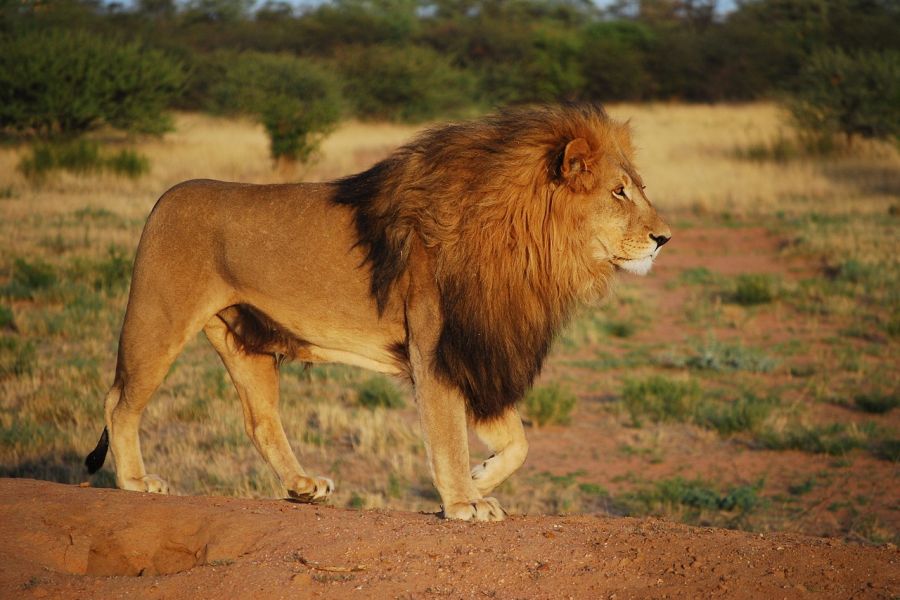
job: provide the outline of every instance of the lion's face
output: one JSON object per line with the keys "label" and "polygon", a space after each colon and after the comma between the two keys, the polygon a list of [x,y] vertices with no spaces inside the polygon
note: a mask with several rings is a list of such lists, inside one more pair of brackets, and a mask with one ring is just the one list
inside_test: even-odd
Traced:
{"label": "lion's face", "polygon": [[639,275],[645,275],[650,269],[661,248],[671,237],[670,228],[660,217],[645,194],[644,186],[639,176],[630,165],[610,164],[606,170],[607,174],[601,181],[591,199],[593,211],[594,255],[598,260],[611,263],[617,268]]}

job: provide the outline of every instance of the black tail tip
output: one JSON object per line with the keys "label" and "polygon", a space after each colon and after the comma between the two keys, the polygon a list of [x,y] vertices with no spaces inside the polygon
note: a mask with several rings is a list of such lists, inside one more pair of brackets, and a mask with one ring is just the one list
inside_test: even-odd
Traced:
{"label": "black tail tip", "polygon": [[87,469],[89,474],[95,474],[104,464],[109,444],[108,429],[105,427],[95,448],[86,458],[84,463]]}

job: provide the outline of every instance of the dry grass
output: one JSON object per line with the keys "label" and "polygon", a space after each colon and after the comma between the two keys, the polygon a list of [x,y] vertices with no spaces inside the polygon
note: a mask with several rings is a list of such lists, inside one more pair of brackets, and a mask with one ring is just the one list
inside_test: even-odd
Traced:
{"label": "dry grass", "polygon": [[[102,426],[102,399],[112,375],[118,331],[125,306],[125,286],[99,290],[84,283],[114,247],[132,257],[144,219],[160,193],[180,180],[203,177],[258,182],[329,179],[366,168],[415,133],[415,127],[345,123],[325,141],[318,162],[290,173],[273,169],[262,128],[250,122],[183,114],[176,117],[177,130],[162,139],[140,141],[137,148],[151,160],[151,173],[136,181],[104,176],[54,175],[39,187],[33,187],[15,170],[23,149],[0,147],[0,288],[15,278],[15,259],[47,262],[57,275],[57,284],[27,297],[0,296],[0,307],[12,310],[12,324],[0,325],[0,335],[27,364],[18,374],[0,369],[0,475],[28,476],[75,482],[84,478],[80,460],[91,449]],[[639,149],[638,161],[651,196],[676,223],[719,222],[723,214],[791,230],[800,251],[834,265],[851,258],[875,269],[881,279],[864,270],[854,285],[881,285],[883,303],[897,296],[896,217],[886,218],[900,191],[900,154],[885,147],[867,146],[854,155],[822,161],[798,159],[784,163],[749,161],[736,157],[736,148],[767,143],[783,134],[777,109],[770,105],[726,106],[610,106],[613,117],[632,119]],[[341,366],[321,366],[306,372],[291,365],[282,376],[283,415],[292,444],[310,471],[334,476],[338,486],[337,504],[361,507],[436,509],[412,401],[400,410],[357,406],[353,389],[370,374]],[[165,476],[180,493],[273,497],[283,493],[244,434],[237,397],[214,353],[202,338],[191,343],[148,408],[144,424],[144,453],[150,469]],[[617,376],[598,371],[591,381],[580,380],[564,366],[614,337],[623,343],[645,331],[656,306],[639,283],[623,285],[616,302],[577,322],[565,335],[549,366],[549,377],[568,378],[580,399],[572,427],[578,426],[578,411],[615,385]],[[616,509],[605,490],[554,464],[555,475],[544,475],[540,456],[531,455],[532,471],[515,478],[501,489],[501,499],[514,510],[557,512]],[[650,362],[645,352],[590,357],[603,370],[643,368]],[[852,314],[857,305],[846,293],[820,289],[822,301],[839,314]],[[747,321],[764,310],[784,310],[780,302],[761,309],[726,308]],[[627,416],[612,414],[610,431],[627,432]],[[890,304],[872,313],[878,323],[890,318]],[[836,350],[818,350],[824,360],[837,360]],[[74,274],[85,261],[90,261],[88,276]],[[108,467],[96,483],[111,484]],[[888,387],[896,384],[896,375],[882,374]],[[864,380],[870,372],[859,366],[855,376]]]}
{"label": "dry grass", "polygon": [[658,104],[635,106],[611,106],[610,111],[615,118],[632,120],[637,142],[639,164],[644,178],[649,184],[648,191],[658,204],[669,209],[693,208],[715,212],[732,211],[741,214],[782,211],[799,204],[799,209],[871,211],[883,210],[885,202],[895,201],[900,183],[900,154],[880,144],[859,145],[851,155],[827,160],[794,160],[778,162],[749,161],[736,156],[736,150],[759,144],[769,144],[783,136],[791,136],[784,124],[786,117],[778,107],[769,104],[700,106]]}

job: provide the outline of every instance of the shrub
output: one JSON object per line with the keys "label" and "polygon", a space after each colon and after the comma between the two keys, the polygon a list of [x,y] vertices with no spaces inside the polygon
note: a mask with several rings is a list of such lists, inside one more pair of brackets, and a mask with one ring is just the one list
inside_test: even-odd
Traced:
{"label": "shrub", "polygon": [[19,170],[28,178],[34,180],[41,180],[52,170],[64,170],[78,174],[84,174],[93,172],[108,171],[133,178],[137,178],[149,170],[149,160],[132,150],[125,149],[115,154],[103,156],[99,142],[83,139],[37,143],[32,146],[30,154],[23,157],[18,166]]}
{"label": "shrub", "polygon": [[687,480],[681,477],[658,480],[651,486],[625,494],[620,498],[629,513],[634,515],[680,513],[681,519],[687,522],[697,522],[701,512],[709,511],[713,512],[722,511],[749,514],[765,502],[759,495],[764,481],[759,481],[754,484],[736,486],[721,494],[713,485],[700,479]]}
{"label": "shrub", "polygon": [[147,133],[162,133],[171,127],[164,112],[170,101],[180,92],[185,76],[182,66],[159,51],[146,48],[137,42],[123,42],[88,32],[47,29],[3,37],[0,43],[0,127],[37,135],[42,137],[75,136],[103,124],[126,130]]}
{"label": "shrub", "polygon": [[15,330],[14,314],[11,308],[4,305],[0,305],[0,329],[11,329]]}
{"label": "shrub", "polygon": [[606,323],[604,327],[607,333],[613,337],[626,338],[630,337],[635,333],[637,326],[632,322],[623,320],[619,321],[611,320]]}
{"label": "shrub", "polygon": [[6,336],[0,336],[0,379],[4,378],[11,375],[18,376],[24,375],[32,372],[36,359],[36,354],[35,349],[30,341],[23,342],[14,337]]}
{"label": "shrub", "polygon": [[18,257],[14,262],[12,276],[9,282],[0,290],[0,294],[14,298],[29,299],[33,298],[36,292],[52,287],[57,281],[56,271],[52,266],[38,259],[32,262]]}
{"label": "shrub", "polygon": [[645,416],[654,422],[690,420],[699,402],[700,391],[696,381],[679,382],[660,376],[652,376],[644,380],[629,379],[625,381],[622,398],[634,425],[640,427]]}
{"label": "shrub", "polygon": [[291,56],[256,53],[231,54],[219,52],[205,68],[217,72],[217,76],[211,77],[208,108],[214,112],[252,114],[263,124],[270,139],[270,150],[273,158],[301,161],[307,161],[317,148],[322,136],[336,123],[340,116],[340,97],[336,80],[318,65]]}
{"label": "shrub", "polygon": [[392,381],[385,377],[381,376],[376,376],[356,386],[357,400],[359,404],[368,408],[383,407],[388,408],[403,408],[405,404],[403,397],[400,391]]}
{"label": "shrub", "polygon": [[860,409],[866,412],[877,414],[885,414],[897,407],[900,403],[900,396],[896,393],[892,393],[871,392],[856,395],[854,398],[855,405]]}
{"label": "shrub", "polygon": [[806,426],[799,424],[793,424],[782,431],[769,430],[761,433],[758,437],[763,446],[769,449],[780,450],[791,449],[814,453],[834,455],[841,455],[855,449],[865,447],[873,433],[873,427],[869,425],[858,426],[854,424],[833,423],[828,425],[816,426]]}
{"label": "shrub", "polygon": [[83,283],[90,287],[97,292],[103,292],[108,295],[119,292],[127,288],[131,277],[133,260],[132,256],[118,247],[111,245],[107,250],[107,256],[101,259],[88,259],[78,258],[73,261],[66,275],[69,280]]}
{"label": "shrub", "polygon": [[118,152],[106,158],[104,162],[105,168],[113,173],[126,176],[130,178],[135,179],[149,171],[149,160],[145,157],[132,149],[123,149]]}
{"label": "shrub", "polygon": [[775,367],[776,361],[757,349],[747,347],[740,345],[722,343],[714,339],[711,339],[697,348],[697,354],[686,359],[684,365],[697,370],[732,371],[769,372]]}
{"label": "shrub", "polygon": [[900,137],[900,54],[893,52],[867,52],[847,53],[839,49],[822,49],[813,55],[801,73],[789,105],[793,117],[800,130],[815,138],[829,138],[837,134],[845,135],[849,145],[855,137],[886,139]]}
{"label": "shrub", "polygon": [[875,448],[875,455],[882,459],[894,462],[900,462],[900,438],[882,440]]}
{"label": "shrub", "polygon": [[751,394],[746,394],[732,402],[726,403],[704,403],[699,409],[695,420],[698,425],[718,431],[722,435],[729,435],[743,431],[755,431],[768,418],[777,402],[771,399],[761,399]]}
{"label": "shrub", "polygon": [[345,81],[345,95],[353,100],[353,107],[358,116],[365,119],[382,119],[405,122],[418,122],[458,113],[473,104],[475,79],[470,74],[454,67],[447,58],[426,47],[416,46],[377,46],[379,47],[350,49],[338,56],[338,64]]}
{"label": "shrub", "polygon": [[742,274],[736,279],[734,291],[730,294],[729,298],[731,301],[741,305],[748,306],[768,303],[774,300],[776,296],[774,282],[771,276],[763,274]]}
{"label": "shrub", "polygon": [[555,383],[550,385],[536,387],[530,390],[523,400],[525,412],[529,419],[538,426],[543,426],[553,424],[559,424],[564,425],[570,422],[571,413],[577,403],[577,397],[566,388]]}
{"label": "shrub", "polygon": [[644,68],[645,52],[653,45],[653,34],[645,25],[630,21],[596,22],[587,27],[582,34],[583,44],[581,55],[581,65],[584,81],[581,93],[592,99],[605,100],[635,100],[647,95],[654,84]]}

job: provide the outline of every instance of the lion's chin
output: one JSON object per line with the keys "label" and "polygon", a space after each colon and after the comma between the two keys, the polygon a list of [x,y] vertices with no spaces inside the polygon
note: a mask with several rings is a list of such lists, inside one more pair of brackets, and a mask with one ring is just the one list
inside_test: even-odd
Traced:
{"label": "lion's chin", "polygon": [[647,274],[650,271],[653,264],[653,256],[651,255],[640,259],[620,260],[615,261],[615,266],[622,270],[636,275],[643,276]]}

